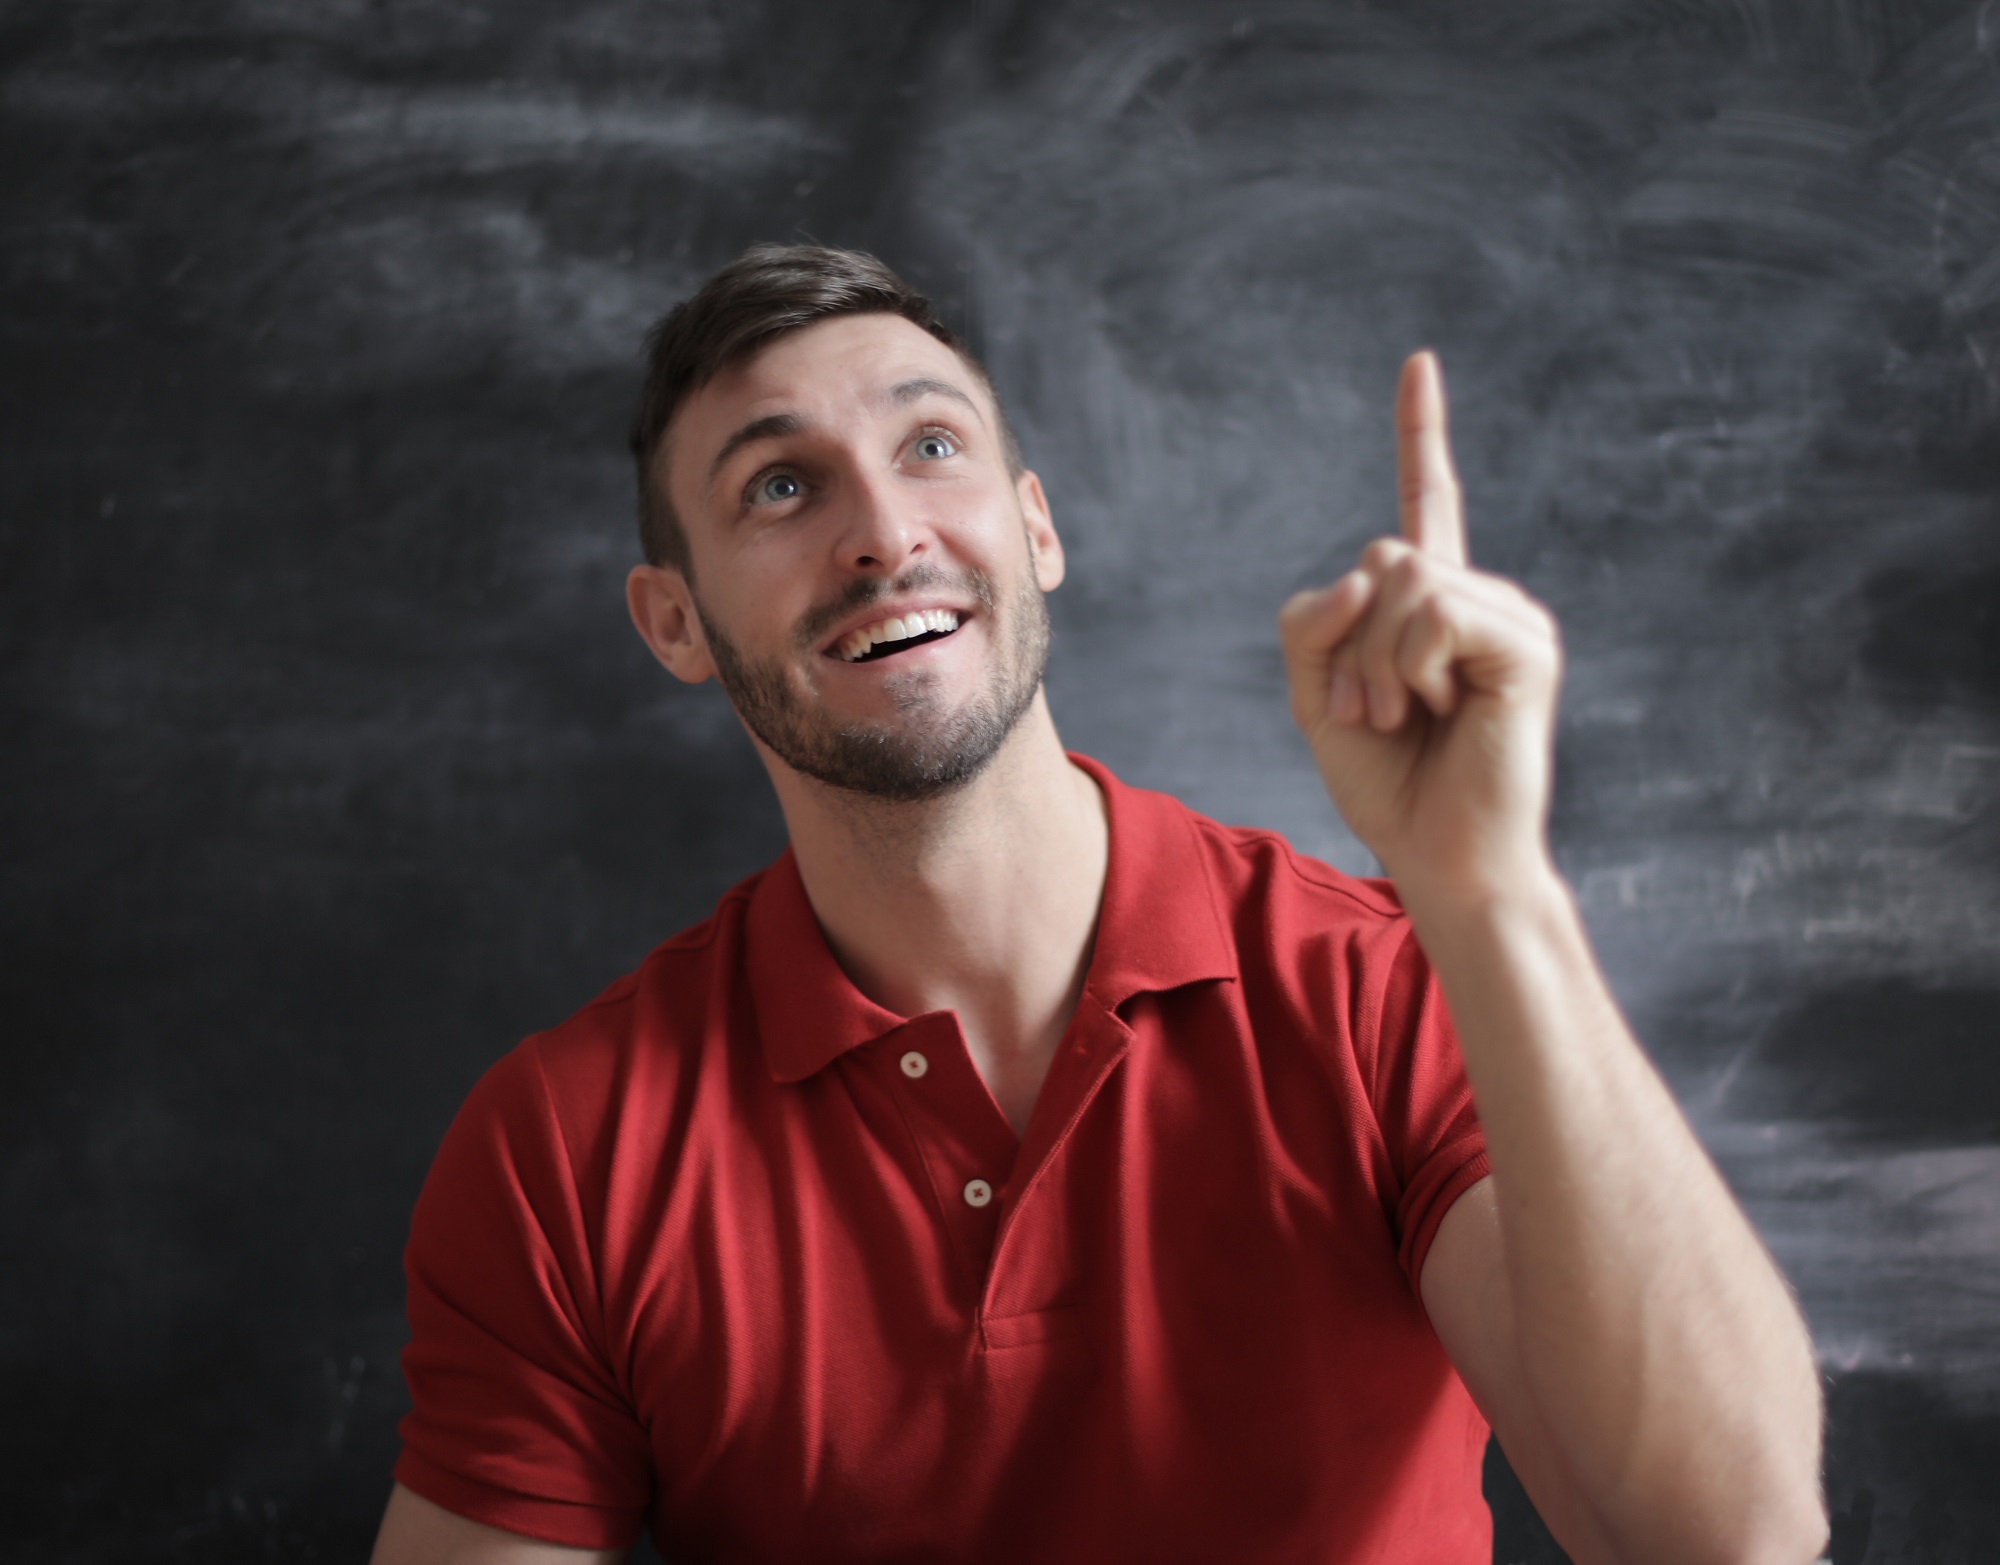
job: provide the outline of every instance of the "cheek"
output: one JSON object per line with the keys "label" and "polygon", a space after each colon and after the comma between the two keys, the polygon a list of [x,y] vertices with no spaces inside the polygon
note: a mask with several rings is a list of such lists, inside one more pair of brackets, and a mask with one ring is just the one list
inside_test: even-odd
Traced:
{"label": "cheek", "polygon": [[718,593],[718,607],[727,617],[724,622],[742,644],[766,647],[789,642],[800,617],[810,608],[810,574],[799,560],[762,539],[755,539],[733,554],[718,576],[726,575],[727,593]]}

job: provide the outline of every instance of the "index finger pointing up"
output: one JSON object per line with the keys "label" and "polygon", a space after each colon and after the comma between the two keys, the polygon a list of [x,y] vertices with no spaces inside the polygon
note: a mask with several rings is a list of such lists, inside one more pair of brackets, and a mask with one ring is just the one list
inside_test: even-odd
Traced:
{"label": "index finger pointing up", "polygon": [[1452,564],[1465,564],[1467,556],[1460,490],[1450,451],[1442,373],[1435,353],[1424,349],[1408,358],[1401,373],[1396,400],[1399,488],[1402,535],[1424,553]]}

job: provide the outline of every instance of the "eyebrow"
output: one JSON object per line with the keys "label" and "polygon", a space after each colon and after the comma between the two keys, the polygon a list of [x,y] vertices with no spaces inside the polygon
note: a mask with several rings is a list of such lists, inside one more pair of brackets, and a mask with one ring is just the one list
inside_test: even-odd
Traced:
{"label": "eyebrow", "polygon": [[[726,439],[711,462],[707,480],[711,485],[729,459],[745,446],[762,440],[783,438],[803,433],[807,422],[796,413],[780,412],[754,420],[740,427]],[[984,418],[975,401],[962,389],[940,379],[924,376],[901,381],[889,388],[885,399],[892,405],[905,406],[932,395],[944,396],[968,407],[984,424]]]}
{"label": "eyebrow", "polygon": [[744,446],[762,440],[786,437],[802,433],[806,422],[795,413],[777,413],[754,420],[738,428],[724,442],[711,463],[707,479],[711,485],[726,462]]}
{"label": "eyebrow", "polygon": [[984,421],[976,402],[963,390],[945,381],[931,377],[916,377],[899,382],[889,389],[888,401],[897,406],[907,405],[929,395],[941,395],[959,402],[969,408]]}

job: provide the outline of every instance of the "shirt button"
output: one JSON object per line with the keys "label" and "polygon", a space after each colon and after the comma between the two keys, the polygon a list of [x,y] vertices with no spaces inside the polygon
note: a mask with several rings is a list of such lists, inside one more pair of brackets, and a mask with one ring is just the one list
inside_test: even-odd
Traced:
{"label": "shirt button", "polygon": [[923,1077],[928,1071],[928,1062],[926,1056],[920,1052],[912,1050],[902,1056],[900,1062],[901,1071],[912,1080]]}
{"label": "shirt button", "polygon": [[982,1208],[988,1205],[992,1199],[993,1192],[989,1182],[976,1178],[969,1181],[963,1188],[963,1197],[967,1204],[975,1208]]}

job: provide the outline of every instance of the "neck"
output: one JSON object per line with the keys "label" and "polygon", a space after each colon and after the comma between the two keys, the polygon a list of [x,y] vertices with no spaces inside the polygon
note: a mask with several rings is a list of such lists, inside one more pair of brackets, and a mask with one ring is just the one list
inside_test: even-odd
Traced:
{"label": "neck", "polygon": [[767,754],[806,891],[837,960],[867,998],[902,1016],[955,1010],[977,1067],[1017,1132],[1023,1129],[1040,1083],[1081,993],[1105,878],[1109,834],[1099,789],[1064,754],[1044,698],[1041,694],[982,774],[944,796],[915,803],[881,801],[827,787],[792,772]]}

